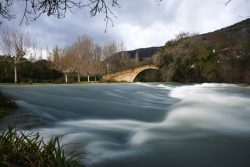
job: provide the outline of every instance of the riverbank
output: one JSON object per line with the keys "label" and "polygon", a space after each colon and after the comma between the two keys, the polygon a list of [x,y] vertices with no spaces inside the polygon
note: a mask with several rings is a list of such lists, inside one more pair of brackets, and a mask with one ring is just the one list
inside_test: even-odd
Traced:
{"label": "riverbank", "polygon": [[16,105],[15,101],[5,95],[0,91],[0,118],[1,118],[16,110],[17,109],[17,105]]}
{"label": "riverbank", "polygon": [[68,84],[90,84],[103,83],[98,81],[94,81],[86,82],[88,81],[84,81],[79,83],[78,82],[72,83],[48,83],[50,82],[44,83],[46,82],[42,83],[24,83],[26,82],[22,83],[0,83],[0,85],[42,85],[40,86],[47,85],[53,85]]}

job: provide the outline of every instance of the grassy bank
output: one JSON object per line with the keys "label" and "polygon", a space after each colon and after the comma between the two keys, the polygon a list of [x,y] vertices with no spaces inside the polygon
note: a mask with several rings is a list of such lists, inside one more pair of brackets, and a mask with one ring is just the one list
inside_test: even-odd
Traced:
{"label": "grassy bank", "polygon": [[83,167],[78,160],[75,153],[66,154],[63,149],[61,145],[61,137],[56,137],[52,138],[48,141],[46,141],[41,137],[40,137],[39,133],[29,133],[18,130],[8,129],[0,132],[0,166],[3,167]]}

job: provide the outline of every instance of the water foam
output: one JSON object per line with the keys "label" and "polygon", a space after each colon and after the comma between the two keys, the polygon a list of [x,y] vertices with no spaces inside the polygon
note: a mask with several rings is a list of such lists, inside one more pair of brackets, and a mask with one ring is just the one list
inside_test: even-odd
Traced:
{"label": "water foam", "polygon": [[156,83],[158,84],[150,83],[146,83],[136,82],[135,84],[144,86],[149,87],[156,88],[160,89],[169,90],[173,89],[174,86],[169,84],[160,84]]}
{"label": "water foam", "polygon": [[[144,124],[131,138],[131,144],[144,144],[153,140],[166,140],[184,137],[193,137],[193,135],[188,135],[197,132],[197,130],[201,132],[200,135],[209,131],[215,133],[220,133],[250,135],[250,98],[246,96],[242,96],[241,94],[228,94],[224,92],[219,92],[220,88],[239,88],[239,86],[227,84],[199,84],[195,85],[175,87],[170,93],[171,98],[172,97],[181,99],[181,101],[171,107],[163,122],[151,124]],[[181,130],[181,134],[177,132]]]}
{"label": "water foam", "polygon": [[201,136],[206,136],[208,133],[238,135],[250,135],[250,97],[241,95],[243,94],[229,93],[223,89],[237,89],[241,88],[235,85],[223,84],[201,84],[182,86],[171,86],[160,84],[145,84],[148,86],[159,89],[170,89],[169,97],[180,99],[176,104],[167,109],[165,119],[160,122],[152,122],[154,123],[125,119],[110,120],[96,119],[89,119],[74,121],[66,121],[58,123],[56,129],[40,129],[43,133],[56,134],[61,134],[69,132],[74,133],[65,136],[64,141],[66,143],[82,143],[78,146],[73,148],[85,150],[89,153],[87,163],[92,164],[122,157],[132,156],[136,154],[144,154],[145,152],[144,148],[148,148],[149,145],[154,143],[181,140],[189,138],[197,138]]}
{"label": "water foam", "polygon": [[213,89],[228,88],[236,88],[239,86],[231,84],[227,84],[209,83],[204,83],[202,84],[188,85],[176,87],[172,89],[170,93],[170,97],[176,98],[183,99],[186,97],[190,96],[194,96],[196,94],[203,94],[203,95],[207,93],[207,92],[211,92]]}

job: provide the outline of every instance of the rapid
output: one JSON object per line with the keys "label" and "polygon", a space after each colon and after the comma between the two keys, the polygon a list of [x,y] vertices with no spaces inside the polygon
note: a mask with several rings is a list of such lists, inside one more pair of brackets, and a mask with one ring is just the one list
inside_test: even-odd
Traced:
{"label": "rapid", "polygon": [[65,144],[66,151],[77,151],[85,153],[79,155],[83,163],[90,167],[190,167],[250,167],[250,87],[241,85],[208,83],[200,84],[154,83],[136,83],[132,84],[100,84],[78,85],[51,85],[17,86],[0,86],[1,91],[16,99],[19,110],[0,121],[0,128],[10,125],[30,131],[38,131],[46,138],[56,135],[64,135],[62,142]]}

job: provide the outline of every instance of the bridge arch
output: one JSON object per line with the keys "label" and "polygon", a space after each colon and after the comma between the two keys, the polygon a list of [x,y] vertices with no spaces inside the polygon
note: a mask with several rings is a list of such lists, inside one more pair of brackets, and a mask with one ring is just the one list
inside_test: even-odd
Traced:
{"label": "bridge arch", "polygon": [[[150,78],[154,78],[153,80],[155,81],[155,78],[151,76],[152,73],[154,77],[155,73],[153,73],[151,72],[159,71],[159,69],[152,68],[148,68],[146,69],[145,69],[137,73],[134,77],[133,82],[144,82],[142,81],[146,79],[147,80],[146,78],[150,76],[152,77]],[[156,73],[159,74],[159,72]],[[153,81],[148,81],[151,82]]]}
{"label": "bridge arch", "polygon": [[159,67],[158,67],[154,65],[144,65],[142,66],[141,66],[131,69],[118,72],[109,74],[103,76],[103,80],[105,81],[122,82],[134,82],[134,80],[138,74],[145,70],[151,69],[155,70],[159,70]]}

